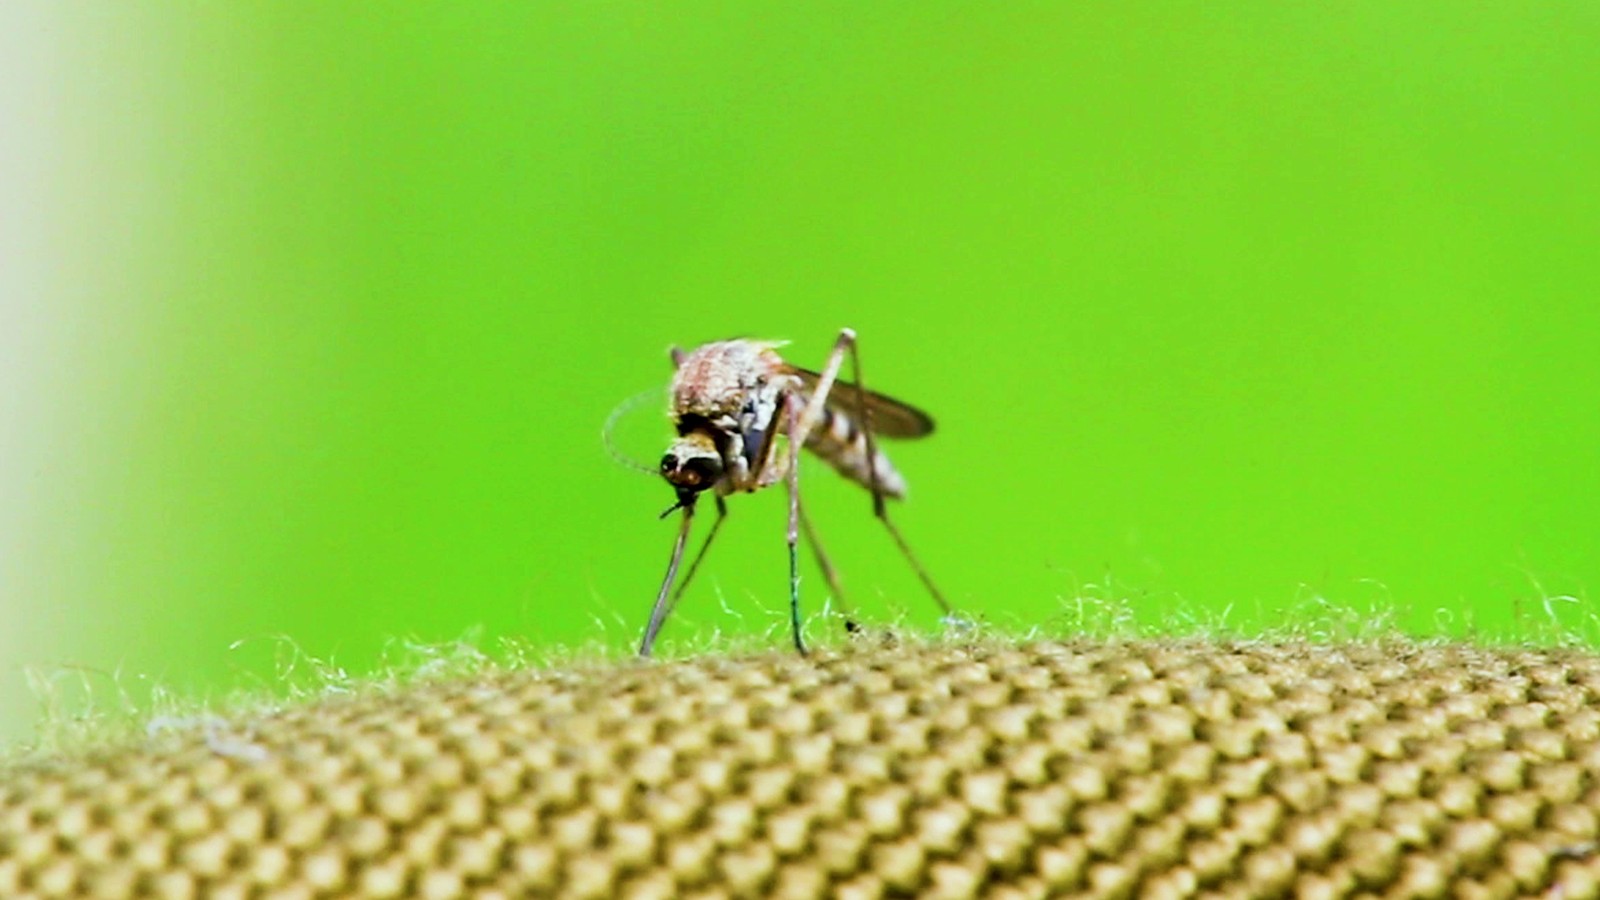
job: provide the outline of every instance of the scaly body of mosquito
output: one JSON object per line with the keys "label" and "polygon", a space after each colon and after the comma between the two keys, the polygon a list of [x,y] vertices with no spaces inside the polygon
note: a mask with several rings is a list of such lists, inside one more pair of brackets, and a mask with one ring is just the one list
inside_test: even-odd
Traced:
{"label": "scaly body of mosquito", "polygon": [[[787,457],[773,452],[781,433],[779,415],[790,393],[804,400],[808,379],[821,377],[790,366],[775,352],[778,342],[735,340],[707,344],[680,358],[671,388],[672,416],[680,434],[663,459],[674,461],[676,468],[663,467],[663,476],[676,487],[696,488],[717,466],[706,472],[695,466],[683,469],[689,461],[714,457],[723,475],[712,484],[719,496],[769,486],[785,476]],[[906,482],[881,450],[868,446],[868,434],[851,412],[824,405],[819,423],[805,437],[805,448],[817,454],[841,474],[864,487],[895,499],[906,496]],[[914,416],[920,430],[913,437],[932,432],[933,423],[926,416],[901,404],[900,412]],[[885,399],[869,395],[880,404]]]}
{"label": "scaly body of mosquito", "polygon": [[[873,493],[875,513],[948,617],[950,608],[887,516],[884,499],[904,497],[906,482],[876,445],[875,436],[914,438],[932,433],[933,421],[917,409],[862,388],[854,332],[844,328],[820,374],[790,365],[776,352],[779,342],[732,340],[706,344],[687,354],[675,349],[670,411],[678,434],[660,462],[660,473],[675,489],[678,501],[668,512],[682,508],[684,514],[673,554],[639,651],[648,657],[663,621],[695,573],[727,513],[723,498],[732,493],[754,491],[784,481],[788,484],[791,622],[796,649],[806,652],[800,632],[796,546],[802,528],[835,595],[841,601],[837,577],[801,508],[798,484],[800,445],[820,456],[836,470]],[[718,516],[676,594],[671,593],[698,497],[709,489],[716,499]],[[851,353],[857,384],[835,383],[846,352]]]}

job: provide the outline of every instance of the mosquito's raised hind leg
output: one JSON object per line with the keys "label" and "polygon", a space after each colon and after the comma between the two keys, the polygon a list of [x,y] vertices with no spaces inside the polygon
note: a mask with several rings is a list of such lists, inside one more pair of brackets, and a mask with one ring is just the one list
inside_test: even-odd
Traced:
{"label": "mosquito's raised hind leg", "polygon": [[873,496],[874,513],[887,529],[899,549],[940,608],[947,621],[955,618],[954,611],[889,517],[884,493],[878,481],[876,442],[859,357],[856,335],[852,328],[842,328],[791,438],[791,451],[808,436],[823,416],[827,400],[839,373],[846,353],[850,355],[855,377],[856,413],[865,437],[869,486]]}
{"label": "mosquito's raised hind leg", "polygon": [[856,334],[851,328],[843,328],[839,335],[824,367],[818,375],[818,380],[791,436],[798,443],[803,443],[822,419],[827,400],[842,364],[845,350],[855,348]]}

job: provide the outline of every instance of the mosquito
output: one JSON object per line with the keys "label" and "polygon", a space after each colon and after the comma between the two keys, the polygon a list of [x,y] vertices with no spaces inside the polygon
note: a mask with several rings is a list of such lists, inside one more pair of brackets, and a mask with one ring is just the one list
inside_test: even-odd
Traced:
{"label": "mosquito", "polygon": [[[877,438],[920,438],[934,431],[933,419],[914,407],[864,388],[855,332],[847,327],[840,332],[820,374],[788,364],[776,351],[782,342],[736,339],[706,344],[687,354],[675,347],[670,354],[676,370],[670,387],[670,410],[678,435],[660,461],[659,472],[674,489],[678,500],[661,515],[683,510],[670,561],[639,648],[640,657],[649,657],[663,624],[688,586],[728,514],[724,497],[737,492],[753,492],[783,481],[787,485],[790,622],[795,650],[807,653],[801,630],[797,546],[802,530],[837,601],[842,602],[837,576],[805,513],[799,493],[799,448],[805,447],[872,494],[874,513],[949,621],[954,612],[889,517],[886,499],[905,497],[906,483],[878,447]],[[699,497],[708,490],[715,499],[717,516],[675,593],[674,588]],[[837,381],[847,352],[851,360],[855,384]],[[859,627],[847,612],[844,626],[853,633]]]}

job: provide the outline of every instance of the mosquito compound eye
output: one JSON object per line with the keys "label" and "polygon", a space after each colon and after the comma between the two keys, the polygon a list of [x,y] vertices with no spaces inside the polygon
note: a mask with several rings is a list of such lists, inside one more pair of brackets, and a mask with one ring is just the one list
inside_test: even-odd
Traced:
{"label": "mosquito compound eye", "polygon": [[683,471],[692,475],[694,485],[702,487],[709,486],[720,478],[722,471],[720,461],[712,457],[695,457],[683,462],[682,467]]}
{"label": "mosquito compound eye", "polygon": [[723,469],[720,460],[712,456],[703,456],[693,455],[683,459],[671,452],[662,457],[660,465],[660,473],[668,481],[679,488],[695,492],[709,488],[721,477]]}

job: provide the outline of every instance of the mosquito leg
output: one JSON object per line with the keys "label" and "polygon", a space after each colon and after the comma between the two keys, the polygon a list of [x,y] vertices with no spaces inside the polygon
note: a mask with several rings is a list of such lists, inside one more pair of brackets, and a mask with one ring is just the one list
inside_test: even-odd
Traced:
{"label": "mosquito leg", "polygon": [[790,432],[789,437],[787,482],[789,498],[789,513],[787,533],[787,544],[790,574],[790,608],[793,639],[796,650],[803,655],[808,652],[802,638],[799,602],[799,580],[797,550],[800,515],[799,480],[798,474],[799,464],[800,430],[802,414],[793,395],[788,395],[785,404]]}
{"label": "mosquito leg", "polygon": [[947,601],[887,514],[886,506],[881,504],[875,509],[877,516],[889,532],[901,552],[941,610],[945,624],[959,620],[953,608]]}
{"label": "mosquito leg", "polygon": [[847,348],[853,348],[856,340],[855,332],[849,328],[843,328],[839,335],[824,367],[819,374],[818,381],[800,416],[799,423],[791,437],[797,438],[801,444],[821,420],[828,396],[842,366],[844,354]]}
{"label": "mosquito leg", "polygon": [[727,512],[725,501],[720,495],[715,497],[717,517],[707,535],[673,594],[666,610],[663,614],[663,621],[672,612],[690,584],[725,519]]}
{"label": "mosquito leg", "polygon": [[683,506],[683,515],[668,569],[651,612],[650,619],[640,645],[639,656],[643,658],[649,657],[658,634],[670,610],[668,599],[682,557],[693,516],[693,501]]}
{"label": "mosquito leg", "polygon": [[791,441],[803,440],[821,419],[828,395],[836,380],[846,352],[850,355],[856,383],[857,412],[865,438],[868,458],[869,485],[873,495],[874,513],[890,533],[897,546],[940,608],[946,619],[954,618],[954,611],[888,516],[884,493],[878,483],[876,443],[870,419],[855,332],[849,328],[842,328],[803,413],[795,435],[791,435]]}
{"label": "mosquito leg", "polygon": [[846,327],[841,333],[829,362],[836,372],[838,357],[848,348],[855,380],[856,411],[865,440],[869,481],[875,515],[883,523],[901,552],[942,611],[943,617],[947,620],[954,616],[953,609],[933,581],[889,517],[884,493],[879,485],[876,443],[858,350],[854,332]]}
{"label": "mosquito leg", "polygon": [[842,592],[837,573],[821,545],[816,532],[802,504],[799,508],[799,522],[804,535],[812,549],[819,567],[828,583],[831,592],[841,611],[847,633],[856,633],[860,627]]}

